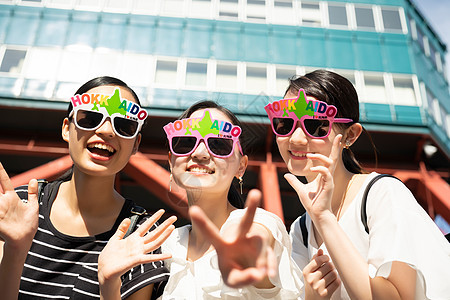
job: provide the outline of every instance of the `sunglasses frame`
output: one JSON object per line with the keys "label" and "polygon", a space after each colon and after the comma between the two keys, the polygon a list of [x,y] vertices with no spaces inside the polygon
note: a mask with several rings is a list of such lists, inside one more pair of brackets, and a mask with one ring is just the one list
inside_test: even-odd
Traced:
{"label": "sunglasses frame", "polygon": [[[212,155],[219,158],[226,158],[231,156],[234,152],[234,148],[237,143],[240,152],[243,156],[243,152],[240,143],[238,139],[230,138],[225,138],[217,136],[217,134],[208,134],[204,137],[201,136],[199,132],[193,131],[199,134],[183,135],[174,135],[169,137],[171,138],[168,138],[169,142],[169,146],[172,153],[177,156],[188,156],[192,154],[198,147],[201,141],[203,141],[205,146],[211,155]],[[233,141],[232,147],[232,151],[227,155],[219,155],[213,152],[210,148],[208,144],[208,139],[210,138],[217,138],[231,140]],[[180,154],[175,151],[174,150],[172,145],[173,141],[174,140],[172,139],[177,137],[194,137],[196,138],[196,142],[193,148],[189,152],[184,154]]]}
{"label": "sunglasses frame", "polygon": [[[132,139],[136,137],[141,130],[144,120],[132,120],[123,116],[122,114],[116,113],[109,115],[104,108],[100,108],[101,111],[95,111],[83,108],[84,107],[75,107],[69,115],[69,118],[73,117],[74,122],[77,128],[82,130],[89,131],[94,131],[101,127],[107,118],[110,118],[111,126],[115,134],[120,137],[126,139]],[[97,113],[102,115],[102,119],[98,125],[92,128],[85,128],[78,124],[77,120],[77,116],[79,111],[84,111],[88,112]],[[114,118],[120,118],[136,122],[138,125],[136,132],[131,136],[125,136],[119,133],[115,127]]]}

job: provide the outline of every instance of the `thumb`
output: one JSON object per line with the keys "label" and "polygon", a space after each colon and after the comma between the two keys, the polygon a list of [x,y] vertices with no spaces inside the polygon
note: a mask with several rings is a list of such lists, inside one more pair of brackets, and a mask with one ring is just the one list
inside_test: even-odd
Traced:
{"label": "thumb", "polygon": [[131,223],[131,221],[129,218],[125,218],[120,224],[118,227],[118,228],[110,240],[122,240],[125,235]]}
{"label": "thumb", "polygon": [[35,203],[37,203],[39,195],[38,194],[38,183],[36,179],[32,179],[29,181],[28,188],[28,202]]}

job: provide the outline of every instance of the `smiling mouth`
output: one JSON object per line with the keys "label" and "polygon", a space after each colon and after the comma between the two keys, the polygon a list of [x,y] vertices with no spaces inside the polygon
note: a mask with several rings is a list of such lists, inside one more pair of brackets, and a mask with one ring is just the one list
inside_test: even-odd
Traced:
{"label": "smiling mouth", "polygon": [[92,153],[97,155],[106,157],[110,157],[115,154],[116,150],[112,147],[109,145],[101,143],[92,143],[87,146],[87,149]]}
{"label": "smiling mouth", "polygon": [[307,153],[301,152],[295,152],[289,151],[290,154],[295,157],[302,158],[306,158]]}
{"label": "smiling mouth", "polygon": [[208,174],[213,174],[214,172],[214,171],[208,168],[194,167],[190,167],[192,168],[188,168],[187,171],[191,173]]}

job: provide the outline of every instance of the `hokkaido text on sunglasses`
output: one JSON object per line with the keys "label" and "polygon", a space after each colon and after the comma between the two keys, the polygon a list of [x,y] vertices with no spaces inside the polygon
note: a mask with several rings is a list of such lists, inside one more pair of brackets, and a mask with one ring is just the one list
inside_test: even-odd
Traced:
{"label": "hokkaido text on sunglasses", "polygon": [[110,118],[113,129],[116,135],[123,138],[130,139],[134,138],[140,131],[144,122],[148,115],[147,111],[134,102],[121,98],[119,89],[116,88],[113,95],[86,93],[80,95],[76,95],[71,98],[71,102],[73,106],[73,110],[69,113],[69,118],[73,117],[75,125],[80,129],[90,131],[98,129],[104,123],[107,118]]}

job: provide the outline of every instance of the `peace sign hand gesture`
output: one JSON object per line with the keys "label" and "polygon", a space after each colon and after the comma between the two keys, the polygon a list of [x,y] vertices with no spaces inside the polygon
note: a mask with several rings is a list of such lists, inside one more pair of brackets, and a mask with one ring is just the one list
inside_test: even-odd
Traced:
{"label": "peace sign hand gesture", "polygon": [[253,190],[249,192],[247,200],[247,209],[240,223],[234,227],[227,228],[226,233],[221,234],[219,230],[198,206],[192,206],[189,210],[192,222],[197,225],[201,231],[211,242],[217,252],[219,268],[221,272],[224,282],[230,287],[237,288],[252,284],[260,288],[267,288],[272,286],[268,278],[276,275],[277,269],[276,265],[277,261],[273,251],[272,246],[274,239],[270,232],[263,225],[253,222],[254,216],[261,197],[261,192],[257,190]]}
{"label": "peace sign hand gesture", "polygon": [[340,151],[340,142],[342,138],[341,133],[334,138],[332,149],[329,157],[321,154],[317,154],[307,153],[307,159],[316,160],[322,164],[319,166],[310,167],[310,171],[318,173],[318,176],[311,182],[304,184],[297,179],[292,173],[285,174],[285,178],[296,191],[302,204],[310,216],[313,221],[317,221],[323,216],[330,213],[332,214],[331,203],[334,187],[333,176]]}
{"label": "peace sign hand gesture", "polygon": [[36,179],[30,180],[28,187],[28,202],[22,202],[21,200],[15,191],[10,179],[2,164],[0,162],[0,184],[2,191],[0,194],[0,240],[5,241],[5,246],[14,251],[19,251],[19,253],[27,253],[30,247],[38,226],[38,211],[39,207],[38,200],[38,184]]}

